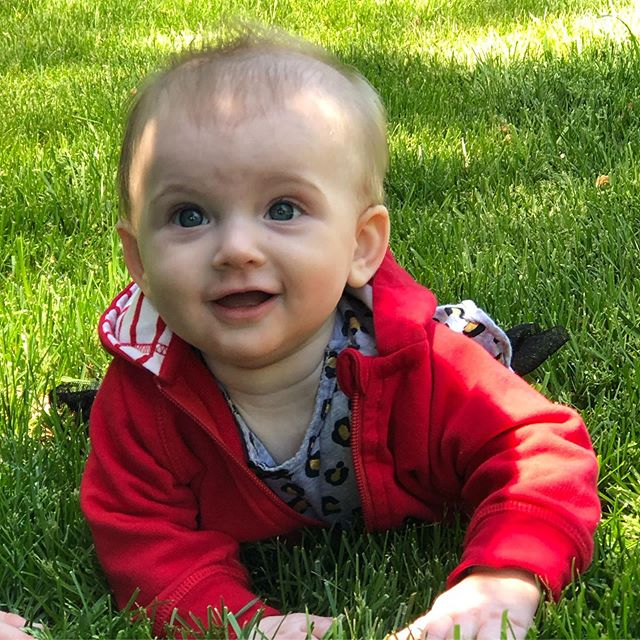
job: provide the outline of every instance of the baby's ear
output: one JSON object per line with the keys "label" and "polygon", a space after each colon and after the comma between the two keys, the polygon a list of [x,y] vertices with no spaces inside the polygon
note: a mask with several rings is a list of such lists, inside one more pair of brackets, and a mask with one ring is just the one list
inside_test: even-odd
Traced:
{"label": "baby's ear", "polygon": [[352,264],[347,283],[350,286],[356,288],[361,287],[368,283],[379,267],[383,260],[388,246],[390,230],[389,214],[387,208],[383,205],[373,205],[361,214],[357,222],[356,235],[356,247]]}
{"label": "baby's ear", "polygon": [[136,234],[131,222],[127,220],[122,220],[117,223],[116,229],[120,238],[124,256],[125,263],[131,277],[141,288],[144,292],[144,285],[145,281],[144,274],[144,268],[141,259]]}

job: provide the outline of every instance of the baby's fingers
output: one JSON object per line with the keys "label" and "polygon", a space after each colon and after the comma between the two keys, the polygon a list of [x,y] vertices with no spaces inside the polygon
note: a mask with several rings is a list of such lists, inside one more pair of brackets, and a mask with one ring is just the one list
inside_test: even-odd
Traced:
{"label": "baby's fingers", "polygon": [[25,626],[27,623],[26,619],[17,614],[0,611],[0,624],[17,628]]}
{"label": "baby's fingers", "polygon": [[306,640],[310,637],[316,639],[321,639],[327,632],[333,623],[333,618],[311,615],[304,613],[291,613],[286,615],[270,616],[263,618],[251,636],[252,640]]}
{"label": "baby's fingers", "polygon": [[[498,639],[503,637],[507,640],[524,640],[530,626],[530,622],[523,623],[507,617],[506,610],[501,618],[495,617],[490,618],[480,625],[477,635],[477,640],[491,640]],[[502,635],[503,629],[505,636]]]}
{"label": "baby's fingers", "polygon": [[[388,640],[437,640],[451,640],[455,637],[468,638],[475,638],[476,630],[472,621],[462,621],[463,624],[456,623],[451,616],[442,614],[438,615],[432,611],[417,619],[405,628],[387,636]],[[456,631],[455,626],[458,626],[459,631]]]}
{"label": "baby's fingers", "polygon": [[526,636],[529,625],[507,620],[506,615],[502,618],[492,617],[479,623],[477,618],[472,616],[454,616],[436,613],[432,611],[417,619],[405,628],[387,636],[386,640],[453,640],[457,639],[466,640],[496,640],[504,637],[508,640],[524,640]]}
{"label": "baby's fingers", "polygon": [[[32,640],[32,637],[21,630],[28,623],[25,619],[19,615],[0,611],[0,640]],[[41,627],[41,625],[33,625],[36,626]]]}
{"label": "baby's fingers", "polygon": [[313,624],[313,638],[322,638],[329,630],[334,622],[334,618],[311,615],[308,617]]}

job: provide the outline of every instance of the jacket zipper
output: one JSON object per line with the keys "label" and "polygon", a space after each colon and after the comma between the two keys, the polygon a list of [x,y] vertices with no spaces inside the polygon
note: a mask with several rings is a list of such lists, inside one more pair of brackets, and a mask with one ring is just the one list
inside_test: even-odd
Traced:
{"label": "jacket zipper", "polygon": [[[365,480],[364,475],[361,446],[362,438],[362,421],[361,408],[363,399],[363,395],[360,389],[360,362],[357,355],[345,354],[345,357],[349,357],[352,366],[350,367],[351,385],[351,440],[352,456],[356,481],[362,505],[362,510],[365,528],[370,531],[370,516],[373,504],[368,485]],[[357,386],[357,390],[353,389]]]}
{"label": "jacket zipper", "polygon": [[326,527],[325,523],[303,515],[296,512],[283,501],[279,498],[246,466],[234,456],[223,441],[216,436],[195,416],[191,412],[172,397],[163,389],[161,385],[157,385],[162,395],[181,411],[190,417],[224,452],[242,472],[249,476],[251,480],[266,497],[279,508],[284,507],[293,513],[306,525],[321,526]]}
{"label": "jacket zipper", "polygon": [[360,442],[361,442],[361,394],[354,394],[352,397],[352,411],[351,415],[352,427],[352,443],[354,471],[360,496],[361,496],[363,517],[366,529],[369,530],[370,513],[372,506],[372,501],[368,487],[364,479],[364,475]]}

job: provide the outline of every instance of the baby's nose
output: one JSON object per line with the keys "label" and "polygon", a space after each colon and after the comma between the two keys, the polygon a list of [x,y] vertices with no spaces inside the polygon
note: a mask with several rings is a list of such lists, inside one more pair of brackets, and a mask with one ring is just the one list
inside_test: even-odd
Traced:
{"label": "baby's nose", "polygon": [[263,263],[265,259],[261,246],[259,225],[251,220],[238,217],[225,221],[220,225],[217,244],[213,259],[214,268],[240,268],[250,265],[258,265]]}

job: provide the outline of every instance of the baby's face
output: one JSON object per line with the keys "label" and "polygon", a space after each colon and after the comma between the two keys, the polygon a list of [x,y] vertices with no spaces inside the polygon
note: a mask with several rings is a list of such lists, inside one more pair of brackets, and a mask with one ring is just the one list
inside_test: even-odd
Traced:
{"label": "baby's face", "polygon": [[157,113],[148,120],[135,152],[131,170],[131,220],[128,230],[121,232],[128,266],[133,276],[171,329],[201,351],[208,362],[263,367],[282,359],[306,345],[333,322],[334,310],[346,284],[363,285],[352,269],[362,208],[359,165],[348,125],[329,103],[324,104],[312,95],[299,95],[291,105],[229,123],[223,116],[195,121],[182,111]]}

